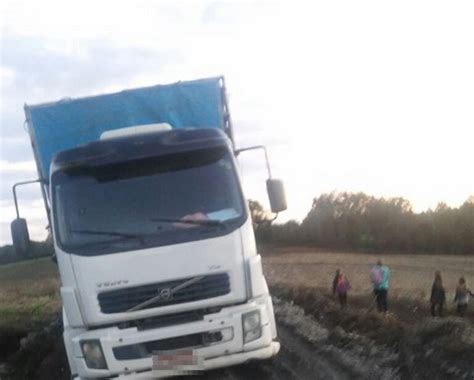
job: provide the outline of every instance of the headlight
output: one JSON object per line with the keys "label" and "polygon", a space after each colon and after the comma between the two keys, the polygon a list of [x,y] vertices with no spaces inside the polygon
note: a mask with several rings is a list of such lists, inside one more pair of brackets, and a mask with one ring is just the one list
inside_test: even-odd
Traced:
{"label": "headlight", "polygon": [[81,341],[81,347],[86,363],[87,367],[91,369],[107,369],[107,366],[100,342],[99,340],[87,340]]}
{"label": "headlight", "polygon": [[245,344],[259,338],[262,334],[260,313],[257,309],[256,311],[249,312],[242,315],[242,322],[243,338]]}

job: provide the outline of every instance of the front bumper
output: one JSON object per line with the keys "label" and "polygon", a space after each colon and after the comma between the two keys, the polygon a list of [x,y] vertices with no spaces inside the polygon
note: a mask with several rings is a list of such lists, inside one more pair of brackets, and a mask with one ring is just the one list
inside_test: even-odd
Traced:
{"label": "front bumper", "polygon": [[[219,357],[207,359],[204,362],[204,370],[209,370],[241,364],[253,360],[262,360],[270,358],[277,354],[280,349],[280,342],[272,342],[269,346],[259,349],[247,352],[242,352],[234,354],[226,355]],[[154,375],[153,371],[145,371],[147,372],[119,375],[116,379],[135,380],[155,379],[159,378]]]}
{"label": "front bumper", "polygon": [[[140,331],[135,328],[121,329],[114,327],[87,331],[72,338],[72,342],[65,342],[71,344],[73,359],[79,378],[100,378],[149,379],[156,378],[156,374],[152,370],[152,356],[128,360],[119,360],[114,352],[114,348],[179,337],[233,328],[233,337],[226,341],[193,347],[194,353],[202,359],[202,365],[205,370],[238,364],[255,359],[265,359],[274,356],[279,350],[279,343],[274,341],[276,337],[273,312],[270,297],[266,295],[241,305],[226,307],[217,313],[205,315],[203,320],[153,329]],[[104,370],[89,369],[87,366],[80,347],[80,340],[96,339],[100,340],[108,369]],[[243,344],[242,319],[242,314],[255,310],[259,310],[261,316],[262,332],[261,337],[249,343]]]}

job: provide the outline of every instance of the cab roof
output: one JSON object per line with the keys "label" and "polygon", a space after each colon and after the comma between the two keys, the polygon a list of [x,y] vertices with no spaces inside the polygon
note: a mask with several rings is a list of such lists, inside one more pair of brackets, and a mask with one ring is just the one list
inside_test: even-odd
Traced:
{"label": "cab roof", "polygon": [[87,166],[91,167],[132,161],[172,154],[180,153],[222,146],[232,149],[232,144],[230,140],[222,130],[213,128],[186,129],[182,128],[163,132],[141,134],[95,141],[82,146],[57,153],[53,158],[52,163],[52,172],[69,168]]}

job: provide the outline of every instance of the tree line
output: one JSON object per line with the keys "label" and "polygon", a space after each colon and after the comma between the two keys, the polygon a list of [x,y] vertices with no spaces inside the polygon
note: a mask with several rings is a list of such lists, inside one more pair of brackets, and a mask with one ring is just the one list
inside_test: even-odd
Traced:
{"label": "tree line", "polygon": [[33,259],[43,257],[51,257],[54,253],[54,249],[51,238],[40,242],[36,241],[31,241],[29,251],[27,256],[23,257],[16,254],[14,249],[12,245],[7,245],[0,247],[0,265],[3,265],[21,261]]}
{"label": "tree line", "polygon": [[457,208],[448,207],[445,203],[439,203],[435,209],[415,214],[409,201],[401,197],[391,198],[379,198],[362,193],[340,192],[331,192],[314,198],[311,208],[302,222],[292,221],[282,224],[270,224],[262,207],[258,202],[251,200],[249,204],[255,225],[256,235],[258,243],[270,243],[280,245],[310,245],[331,248],[373,251],[387,251],[459,254],[474,254],[474,197],[470,197],[464,204]]}
{"label": "tree line", "polygon": [[[362,193],[340,192],[334,192],[321,195],[313,200],[312,206],[302,222],[292,221],[283,224],[271,223],[271,218],[258,201],[248,200],[258,243],[267,243],[279,245],[308,245],[331,248],[373,251],[394,251],[416,253],[474,254],[474,195],[458,208],[449,207],[444,203],[439,203],[435,209],[419,213],[414,212],[409,201],[401,197],[391,198],[379,198]],[[28,259],[53,255],[54,251],[51,236],[45,242],[32,242]],[[15,254],[12,245],[0,247],[0,265],[26,259]]]}

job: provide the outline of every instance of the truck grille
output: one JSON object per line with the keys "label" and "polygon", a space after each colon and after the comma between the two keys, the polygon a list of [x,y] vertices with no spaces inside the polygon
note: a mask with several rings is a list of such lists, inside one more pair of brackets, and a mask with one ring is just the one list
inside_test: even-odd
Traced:
{"label": "truck grille", "polygon": [[[230,293],[230,286],[228,274],[215,274],[204,276],[191,283],[194,277],[127,288],[103,292],[98,295],[98,299],[101,311],[106,314],[125,312],[130,309],[155,297],[162,293],[169,296],[159,298],[152,303],[140,308],[145,309],[197,301],[224,295]],[[181,288],[173,292],[173,289],[183,284],[190,280],[190,284]]]}

